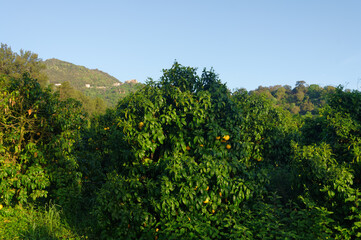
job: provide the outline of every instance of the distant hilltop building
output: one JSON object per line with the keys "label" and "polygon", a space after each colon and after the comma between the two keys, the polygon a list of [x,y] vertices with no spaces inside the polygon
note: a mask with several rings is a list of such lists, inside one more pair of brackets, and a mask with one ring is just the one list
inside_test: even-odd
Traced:
{"label": "distant hilltop building", "polygon": [[[90,84],[85,84],[85,87],[88,88],[104,89],[108,88],[106,87],[108,86],[93,86]],[[125,83],[130,84],[136,84],[139,82],[135,79],[133,79],[125,81]],[[117,83],[113,83],[112,86],[114,87],[118,87],[124,84],[121,82],[115,82]]]}
{"label": "distant hilltop building", "polygon": [[125,81],[125,83],[132,84],[134,84],[138,83],[136,79],[133,79]]}
{"label": "distant hilltop building", "polygon": [[57,86],[57,87],[62,85],[60,84],[62,83],[56,83],[55,86]]}
{"label": "distant hilltop building", "polygon": [[123,83],[118,82],[120,83],[115,83],[112,85],[116,87],[121,85]]}

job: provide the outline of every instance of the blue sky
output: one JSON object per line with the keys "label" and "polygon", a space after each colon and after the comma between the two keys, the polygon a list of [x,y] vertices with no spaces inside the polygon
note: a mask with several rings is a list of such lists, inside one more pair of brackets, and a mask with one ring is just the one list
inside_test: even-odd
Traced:
{"label": "blue sky", "polygon": [[8,45],[16,52],[22,49],[37,53],[41,59],[56,58],[93,69],[97,68],[110,74],[122,81],[134,79],[144,83],[148,76],[156,80],[162,75],[162,69],[170,68],[175,60],[184,65],[200,69],[213,67],[220,78],[230,89],[241,88],[252,90],[259,86],[288,85],[294,86],[296,82],[302,80],[309,84],[330,85],[336,86],[340,84],[352,89],[361,89],[361,80],[357,83],[361,75],[361,0],[305,0],[301,1],[291,0],[216,1],[210,0],[186,0],[182,1],[160,0],[145,1],[136,0],[122,1],[108,0],[96,1],[86,0],[38,1],[0,0],[2,21],[0,23],[0,42]]}

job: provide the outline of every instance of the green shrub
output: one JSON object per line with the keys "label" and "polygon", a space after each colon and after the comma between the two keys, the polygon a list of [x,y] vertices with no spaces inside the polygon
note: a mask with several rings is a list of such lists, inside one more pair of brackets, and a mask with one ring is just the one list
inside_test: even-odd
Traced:
{"label": "green shrub", "polygon": [[43,90],[35,79],[32,79],[25,73],[21,79],[13,79],[3,75],[0,79],[0,162],[0,204],[11,205],[32,203],[38,199],[46,197],[50,193],[53,198],[63,202],[78,191],[80,175],[77,169],[77,162],[73,155],[74,144],[79,137],[79,130],[84,124],[79,104],[73,100],[61,101],[48,89]]}
{"label": "green shrub", "polygon": [[266,133],[282,122],[282,117],[265,99],[254,96],[241,95],[232,96],[213,71],[204,70],[201,77],[197,76],[195,69],[181,66],[176,63],[171,69],[165,70],[160,82],[150,81],[143,89],[120,101],[114,113],[116,126],[108,128],[102,124],[98,131],[104,126],[105,141],[110,141],[101,145],[108,158],[103,160],[105,165],[111,163],[111,167],[107,168],[105,183],[98,192],[95,206],[93,212],[98,221],[99,232],[103,238],[127,238],[148,239],[156,236],[160,239],[216,239],[249,237],[253,234],[242,222],[242,207],[247,204],[251,205],[268,194],[266,187],[269,182],[266,169],[262,167],[264,163],[264,150],[267,142],[263,142]]}

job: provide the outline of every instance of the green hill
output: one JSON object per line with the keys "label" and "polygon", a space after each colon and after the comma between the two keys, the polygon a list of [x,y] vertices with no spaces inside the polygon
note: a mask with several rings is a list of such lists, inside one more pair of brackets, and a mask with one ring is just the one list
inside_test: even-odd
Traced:
{"label": "green hill", "polygon": [[288,85],[283,85],[285,86],[278,85],[267,87],[260,86],[256,89],[248,93],[253,94],[263,95],[270,99],[274,104],[283,108],[289,111],[294,114],[304,115],[308,113],[314,114],[318,114],[319,110],[320,109],[325,106],[327,97],[329,94],[334,92],[336,88],[332,86],[326,86],[322,87],[316,84],[309,85],[302,81],[298,81],[293,89]]}
{"label": "green hill", "polygon": [[52,58],[54,59],[49,59],[44,62],[46,66],[46,70],[45,71],[49,77],[50,83],[58,84],[67,81],[71,82],[72,86],[79,90],[86,88],[86,84],[90,84],[92,86],[110,86],[114,84],[120,82],[116,78],[108,74],[97,69],[89,69],[83,66],[76,65],[74,64],[56,59]]}
{"label": "green hill", "polygon": [[113,107],[120,99],[128,94],[137,90],[143,86],[135,80],[130,80],[123,82],[108,74],[97,69],[91,69],[53,58],[44,61],[46,68],[44,71],[47,75],[49,79],[49,83],[59,87],[65,82],[69,82],[72,87],[90,97],[103,99],[107,104],[108,107]]}

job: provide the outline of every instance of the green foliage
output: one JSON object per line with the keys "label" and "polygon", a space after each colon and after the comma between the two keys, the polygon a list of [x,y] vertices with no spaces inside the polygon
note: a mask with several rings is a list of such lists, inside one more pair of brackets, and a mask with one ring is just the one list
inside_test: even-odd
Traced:
{"label": "green foliage", "polygon": [[138,83],[123,83],[122,85],[118,86],[108,86],[105,88],[89,88],[81,89],[82,92],[87,96],[94,98],[98,98],[103,100],[109,108],[114,108],[120,99],[123,98],[129,94],[138,90],[142,88],[144,84]]}
{"label": "green foliage", "polygon": [[330,105],[322,109],[319,117],[310,117],[306,118],[305,125],[301,128],[304,138],[302,142],[303,146],[294,145],[295,154],[294,165],[298,175],[297,187],[301,194],[307,197],[307,200],[318,206],[324,207],[332,212],[332,218],[335,222],[332,225],[336,233],[334,238],[339,239],[350,239],[354,237],[360,237],[360,229],[359,220],[361,215],[358,209],[360,182],[359,178],[360,170],[360,149],[361,145],[360,132],[360,120],[358,112],[359,104],[357,100],[361,98],[360,93],[356,91],[350,92],[346,92],[340,87],[333,93],[328,96],[328,101]]}
{"label": "green foliage", "polygon": [[233,236],[237,239],[331,239],[332,231],[328,225],[333,220],[329,217],[330,213],[325,209],[312,206],[309,206],[301,208],[294,202],[289,202],[286,204],[282,204],[276,195],[271,195],[267,203],[263,201],[258,201],[250,208],[243,207],[240,211],[242,215],[242,227],[248,229],[247,234],[243,235]]}
{"label": "green foliage", "polygon": [[38,111],[45,108],[46,100],[50,95],[41,91],[39,84],[35,81],[31,81],[25,74],[23,79],[19,81],[11,80],[4,76],[0,79],[1,95],[0,112],[2,113],[0,121],[0,151],[1,173],[0,175],[1,201],[8,205],[14,202],[25,203],[30,199],[34,200],[40,197],[46,196],[47,193],[45,189],[49,184],[49,180],[44,168],[46,161],[44,156],[36,143],[42,140],[42,136],[38,135],[44,128],[41,123],[44,118],[43,113]]}
{"label": "green foliage", "polygon": [[[261,87],[253,93],[241,90],[231,93],[212,69],[197,76],[197,69],[183,66],[176,62],[171,68],[164,71],[158,83],[150,79],[144,87],[120,100],[115,108],[106,110],[104,114],[94,114],[88,122],[82,112],[81,104],[73,98],[91,101],[67,83],[63,83],[56,93],[43,88],[27,74],[17,79],[4,74],[0,79],[0,235],[9,238],[46,239],[92,237],[96,239],[356,239],[361,237],[361,212],[359,208],[361,196],[361,142],[360,93],[314,85],[308,86],[301,80],[293,90],[290,86]],[[62,206],[63,214],[53,204],[45,209],[26,208],[47,202],[51,199]],[[83,106],[89,112],[101,109],[101,101]]]}
{"label": "green foliage", "polygon": [[72,154],[73,145],[79,135],[77,130],[83,126],[83,120],[78,103],[71,100],[65,101],[59,101],[57,96],[51,93],[50,89],[43,90],[37,81],[25,74],[21,79],[15,79],[4,76],[0,78],[0,92],[1,96],[0,107],[1,116],[0,121],[0,189],[0,202],[10,205],[30,203],[42,197],[47,197],[49,191],[52,196],[64,201],[67,195],[75,191],[79,174],[76,170],[77,166],[76,160]]}
{"label": "green foliage", "polygon": [[76,89],[85,88],[85,84],[89,84],[95,86],[110,86],[114,83],[120,82],[117,79],[99,70],[95,69],[89,69],[83,66],[79,66],[74,64],[56,59],[48,59],[44,62],[46,66],[45,72],[49,77],[50,82],[54,84],[57,83],[62,83],[66,81],[71,81],[72,84]]}
{"label": "green foliage", "polygon": [[[63,90],[65,95],[69,95],[74,98],[82,102],[83,106],[90,114],[94,111],[97,113],[104,113],[104,109],[97,110],[99,104],[105,105],[108,107],[114,107],[119,100],[130,93],[135,91],[142,87],[142,84],[129,82],[130,83],[121,83],[115,78],[106,73],[96,69],[90,69],[63,61],[56,59],[49,59],[44,62],[46,66],[44,72],[49,78],[50,84],[62,84],[57,88],[61,91]],[[69,89],[68,83],[65,87],[63,85],[69,82],[73,89]],[[113,84],[118,84],[122,84],[119,86],[113,86]],[[85,84],[90,84],[88,89]],[[101,99],[106,104],[100,103]]]}
{"label": "green foliage", "polygon": [[264,87],[260,86],[255,90],[250,92],[250,94],[263,95],[272,101],[276,105],[281,107],[296,115],[299,114],[304,115],[308,113],[312,113],[314,115],[318,114],[319,109],[325,106],[326,102],[327,95],[334,92],[335,88],[331,86],[321,87],[319,85],[313,84],[309,86],[303,81],[298,81],[295,88],[291,89],[291,87],[287,85],[285,86],[278,85],[269,87]]}
{"label": "green foliage", "polygon": [[92,115],[105,113],[106,107],[106,103],[100,98],[99,97],[95,98],[89,97],[85,95],[80,91],[77,90],[72,87],[69,82],[63,82],[61,86],[56,87],[56,89],[54,89],[58,92],[60,100],[66,100],[64,99],[72,98],[78,100],[81,104],[85,112],[92,116]]}
{"label": "green foliage", "polygon": [[32,207],[28,208],[22,208],[18,207],[12,208],[4,208],[0,210],[0,234],[1,238],[10,240],[15,239],[43,240],[60,239],[87,239],[83,236],[79,236],[71,230],[68,224],[61,220],[62,212],[57,205],[50,204],[42,208],[36,209]]}
{"label": "green foliage", "polygon": [[[164,75],[158,83],[151,81],[140,91],[124,99],[119,103],[115,112],[117,126],[110,127],[104,140],[113,139],[111,144],[103,144],[106,148],[101,150],[108,153],[107,163],[113,163],[107,175],[106,181],[98,192],[97,201],[94,211],[103,238],[134,238],[147,239],[156,234],[160,238],[183,238],[220,239],[252,234],[242,223],[240,212],[241,207],[267,195],[266,186],[268,181],[265,170],[261,168],[266,143],[261,143],[263,135],[279,124],[282,118],[272,106],[263,99],[240,94],[233,97],[213,72],[204,70],[201,77],[197,76],[195,69],[181,66],[176,62],[170,70],[164,70]],[[116,143],[112,142],[116,138],[120,139]],[[111,158],[116,156],[116,161]]]}
{"label": "green foliage", "polygon": [[0,75],[4,74],[11,77],[17,78],[21,78],[24,73],[30,74],[30,77],[37,79],[40,84],[44,87],[48,84],[48,77],[41,71],[45,69],[45,65],[41,59],[39,59],[37,54],[27,51],[20,50],[20,54],[14,53],[9,46],[1,43],[0,54]]}

